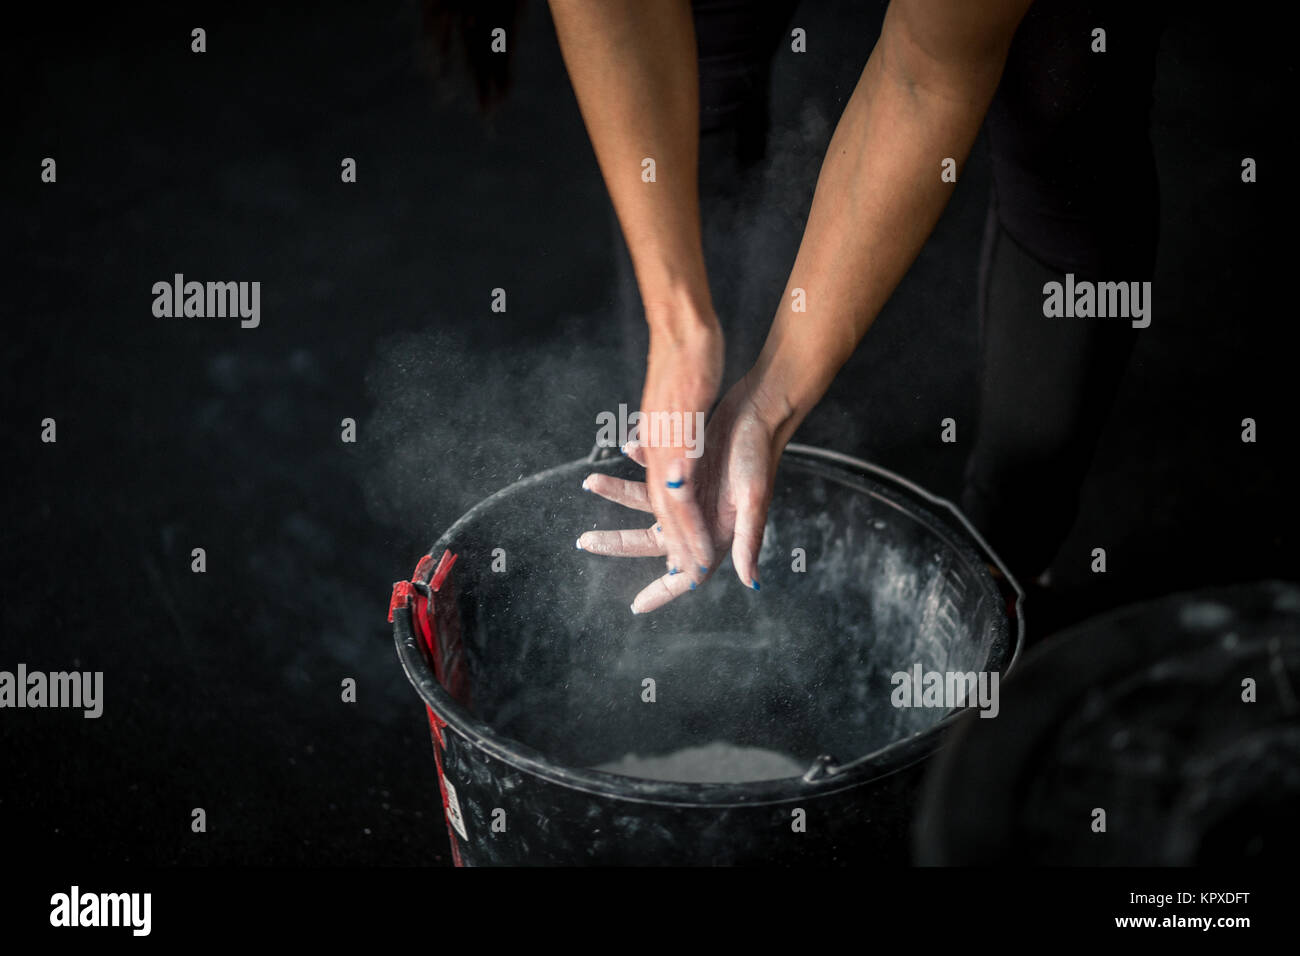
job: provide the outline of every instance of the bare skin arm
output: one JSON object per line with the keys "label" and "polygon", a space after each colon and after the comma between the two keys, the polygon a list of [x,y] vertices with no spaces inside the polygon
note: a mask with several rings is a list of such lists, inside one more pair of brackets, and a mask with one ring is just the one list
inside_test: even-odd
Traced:
{"label": "bare skin arm", "polygon": [[[932,231],[954,187],[940,179],[941,161],[950,157],[963,167],[997,86],[1013,34],[1030,0],[971,3],[967,0],[894,0],[888,9],[880,37],[832,138],[818,181],[809,218],[783,300],[751,378],[764,415],[782,448],[856,347]],[[806,290],[807,313],[795,313],[788,307],[795,287]]]}
{"label": "bare skin arm", "polygon": [[[694,417],[707,413],[717,395],[723,364],[723,336],[711,302],[703,254],[698,197],[698,87],[696,43],[690,0],[551,0],[550,5],[565,61],[594,150],[630,252],[649,327],[650,346],[641,409]],[[700,581],[713,559],[714,545],[691,488],[695,461],[682,447],[646,447],[649,500],[662,531],[668,563]],[[654,160],[655,182],[643,180],[643,160]]]}
{"label": "bare skin arm", "polygon": [[[737,575],[748,586],[757,588],[757,560],[778,459],[782,450],[858,344],[934,228],[954,186],[941,180],[941,161],[950,157],[963,166],[1000,78],[1010,41],[1031,0],[892,0],[877,43],[832,138],[819,178],[807,226],[783,299],[759,359],[746,377],[727,394],[709,425],[698,493],[717,548],[730,548]],[[664,576],[640,592],[632,610],[649,611],[688,590],[678,579]],[[791,311],[791,292],[804,289],[807,312]],[[629,553],[602,539],[589,542],[607,554]]]}

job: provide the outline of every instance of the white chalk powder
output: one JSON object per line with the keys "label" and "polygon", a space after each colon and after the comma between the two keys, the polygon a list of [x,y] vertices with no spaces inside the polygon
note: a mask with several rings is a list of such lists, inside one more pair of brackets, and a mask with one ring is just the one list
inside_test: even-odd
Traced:
{"label": "white chalk powder", "polygon": [[668,754],[647,756],[630,753],[617,760],[597,765],[594,769],[616,774],[652,780],[699,783],[746,782],[801,776],[811,762],[803,763],[783,753],[761,748],[740,746],[716,740],[706,745],[686,748]]}

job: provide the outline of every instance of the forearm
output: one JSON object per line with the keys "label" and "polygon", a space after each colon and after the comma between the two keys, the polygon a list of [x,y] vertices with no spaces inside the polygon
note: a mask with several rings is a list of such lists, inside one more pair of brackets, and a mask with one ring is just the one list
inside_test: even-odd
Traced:
{"label": "forearm", "polygon": [[[654,326],[713,319],[702,247],[698,195],[698,85],[695,32],[689,0],[597,0],[550,0],[562,52],[596,156],[629,249],[648,320]],[[643,180],[643,159],[654,160],[655,182]]]}
{"label": "forearm", "polygon": [[[942,160],[950,157],[962,168],[998,82],[1006,51],[1024,3],[999,20],[958,38],[953,48],[928,45],[929,36],[908,22],[909,15],[924,4],[896,3],[889,10],[882,33],[832,138],[818,181],[806,229],[782,302],[762,353],[751,375],[782,446],[821,398],[919,252],[936,223],[954,187],[940,178]],[[792,293],[802,288],[806,311],[792,311]]]}

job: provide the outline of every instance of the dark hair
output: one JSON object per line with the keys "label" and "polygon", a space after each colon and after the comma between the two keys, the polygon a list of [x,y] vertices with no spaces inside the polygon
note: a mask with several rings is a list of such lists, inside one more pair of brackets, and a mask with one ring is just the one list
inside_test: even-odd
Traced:
{"label": "dark hair", "polygon": [[[462,64],[473,80],[479,107],[485,113],[503,100],[510,86],[510,69],[515,40],[515,31],[525,0],[422,0],[421,31],[428,45],[436,80],[445,84],[453,75]],[[506,53],[495,53],[491,51],[492,30],[504,27],[507,36]]]}

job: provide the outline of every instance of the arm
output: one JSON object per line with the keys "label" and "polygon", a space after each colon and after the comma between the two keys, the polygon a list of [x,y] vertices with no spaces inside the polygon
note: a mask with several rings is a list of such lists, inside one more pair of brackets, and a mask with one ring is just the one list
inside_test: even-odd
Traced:
{"label": "arm", "polygon": [[[892,0],[877,43],[832,138],[820,174],[810,215],[782,304],[757,363],[722,401],[709,424],[699,492],[718,544],[730,547],[735,570],[744,585],[758,591],[758,558],[777,465],[783,448],[858,344],[933,229],[953,187],[940,179],[941,161],[949,156],[963,165],[995,91],[1014,32],[1031,0]],[[682,576],[665,576],[646,587],[632,603],[633,612],[649,612],[689,590]],[[626,532],[587,532],[584,546],[608,554],[655,554],[653,541],[627,543]],[[603,476],[591,490],[624,504],[639,494],[631,484]],[[792,289],[805,289],[807,312],[794,313],[789,306]]]}
{"label": "arm", "polygon": [[[690,421],[708,411],[716,396],[722,374],[723,338],[710,298],[702,246],[698,197],[698,87],[696,42],[690,0],[551,0],[550,6],[567,67],[596,156],[630,252],[649,327],[650,344],[641,412],[677,412]],[[715,548],[690,487],[694,460],[679,447],[646,448],[648,499],[663,526],[668,563],[698,577],[697,569],[710,563]],[[648,157],[655,161],[655,182],[642,180],[642,161]],[[675,491],[667,487],[669,480],[682,483]]]}
{"label": "arm", "polygon": [[[698,79],[694,28],[689,1],[647,2],[640,0],[551,0],[550,4],[564,59],[602,174],[628,245],[650,325],[679,326],[712,318],[701,239],[697,178],[698,148]],[[642,182],[642,160],[648,156],[656,161],[656,183]]]}
{"label": "arm", "polygon": [[[963,166],[997,86],[1013,34],[1031,0],[972,3],[967,0],[894,0],[887,11],[881,35],[836,129],[821,170],[804,235],[780,310],[749,379],[761,416],[773,429],[778,452],[821,398],[919,252],[937,222],[953,187],[940,179],[940,161],[950,156]],[[807,313],[793,313],[788,306],[793,288],[806,290]]]}

